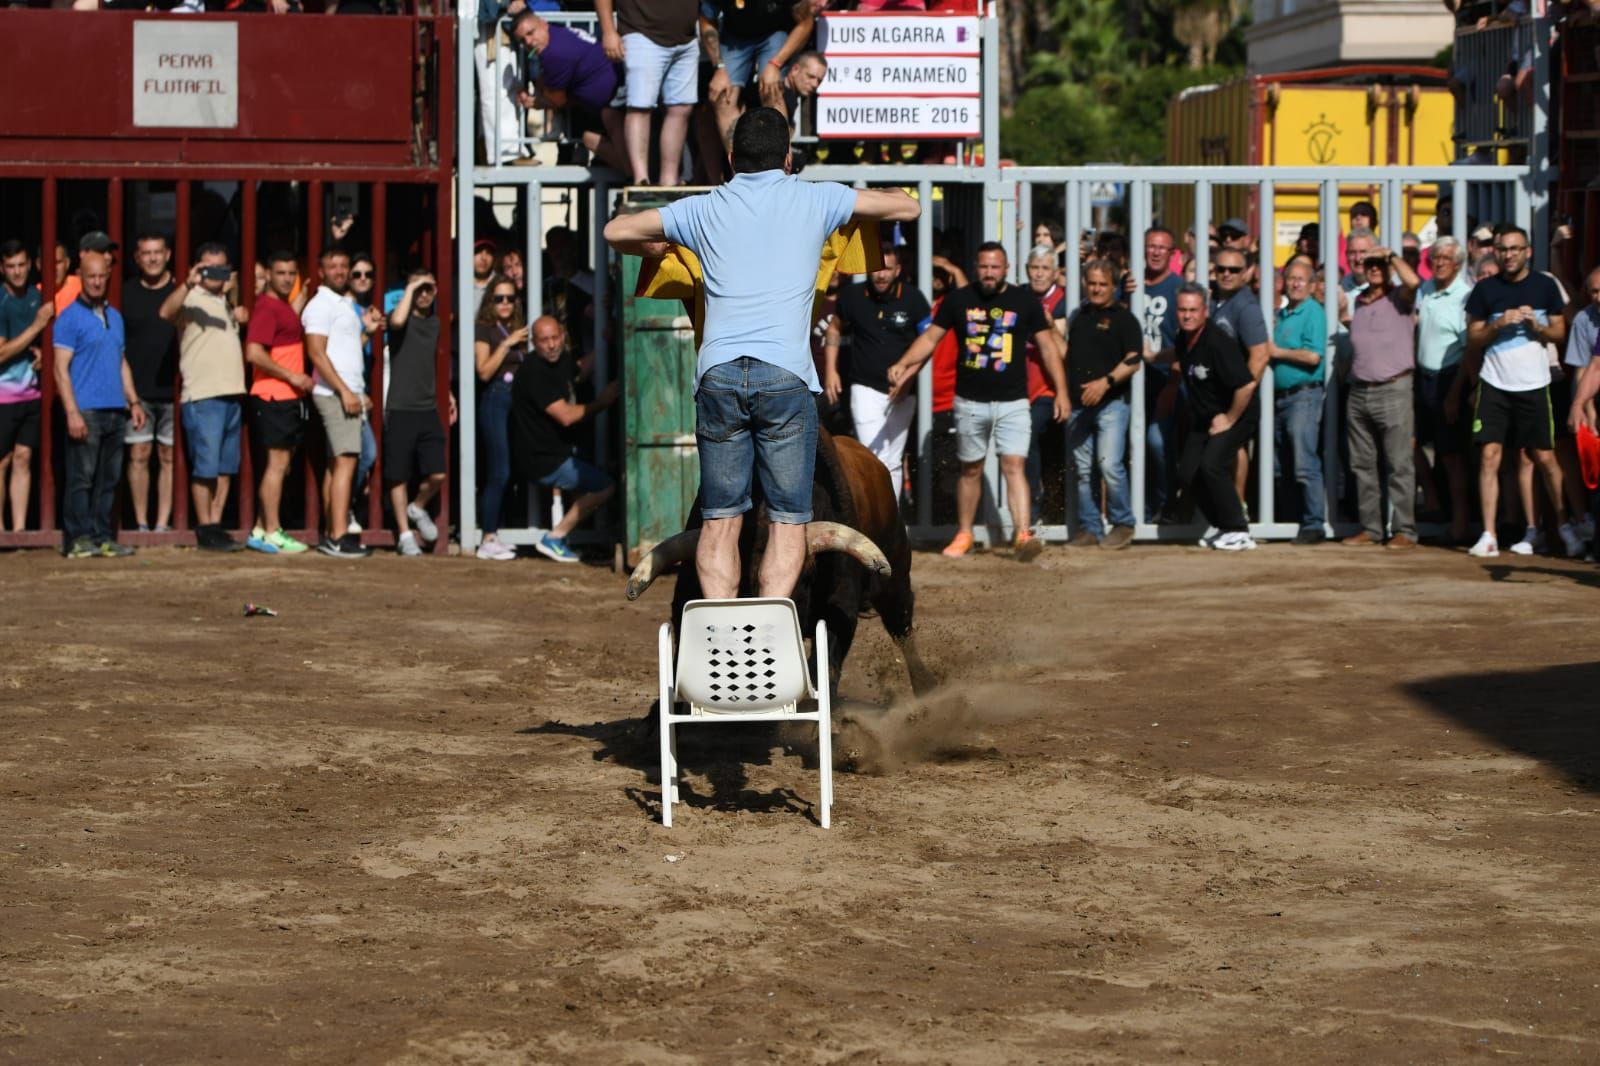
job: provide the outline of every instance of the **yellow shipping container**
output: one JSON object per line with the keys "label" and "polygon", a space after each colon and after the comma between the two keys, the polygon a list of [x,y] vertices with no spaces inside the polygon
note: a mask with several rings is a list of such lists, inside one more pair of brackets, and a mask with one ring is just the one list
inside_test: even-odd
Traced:
{"label": "yellow shipping container", "polygon": [[[1453,100],[1444,84],[1445,72],[1433,68],[1387,67],[1340,68],[1248,77],[1218,85],[1192,88],[1178,95],[1168,113],[1167,163],[1184,165],[1365,166],[1446,165],[1453,159]],[[1315,185],[1278,184],[1274,201],[1273,260],[1281,266],[1291,253],[1301,226],[1318,220],[1318,190]],[[1257,229],[1258,189],[1253,186],[1214,186],[1211,207],[1212,222],[1240,216]],[[1422,185],[1405,191],[1404,228],[1429,237],[1435,213],[1435,189]],[[1184,190],[1170,190],[1162,214],[1168,226],[1181,234],[1193,221],[1192,197]],[[1339,223],[1344,226],[1350,205],[1368,199],[1383,213],[1381,185],[1341,185]],[[1384,236],[1398,245],[1398,234]]]}

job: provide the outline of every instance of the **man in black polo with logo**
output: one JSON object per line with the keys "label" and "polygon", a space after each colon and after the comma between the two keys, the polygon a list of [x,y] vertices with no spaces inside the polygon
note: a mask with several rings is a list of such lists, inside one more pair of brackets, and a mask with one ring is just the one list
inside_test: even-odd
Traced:
{"label": "man in black polo with logo", "polygon": [[1055,420],[1066,421],[1071,408],[1066,388],[1060,337],[1047,321],[1038,298],[1029,288],[1007,285],[1008,261],[1003,244],[990,241],[979,246],[973,283],[946,296],[929,326],[889,370],[892,402],[909,390],[918,372],[948,330],[958,330],[954,403],[961,474],[957,489],[958,532],[942,554],[952,558],[966,555],[974,544],[973,529],[982,492],[982,470],[991,446],[998,454],[1015,535],[1013,546],[1017,560],[1027,562],[1037,557],[1043,545],[1030,531],[1031,501],[1025,466],[1033,428],[1027,396],[1026,343],[1030,338],[1037,344],[1055,395]]}
{"label": "man in black polo with logo", "polygon": [[1181,514],[1185,497],[1198,503],[1218,534],[1201,539],[1201,546],[1230,552],[1254,549],[1243,508],[1232,479],[1235,456],[1257,425],[1249,413],[1256,386],[1240,346],[1208,319],[1206,289],[1189,282],[1178,291],[1177,310],[1180,332],[1176,348],[1186,385],[1190,424],[1178,465]]}
{"label": "man in black polo with logo", "polygon": [[[1086,301],[1068,316],[1066,367],[1073,408],[1067,424],[1068,447],[1074,459],[1077,485],[1078,531],[1067,543],[1081,548],[1098,544],[1116,550],[1132,541],[1135,519],[1131,506],[1126,455],[1131,414],[1128,383],[1142,362],[1143,338],[1139,323],[1131,312],[1115,302],[1115,268],[1108,260],[1092,259],[1083,267]],[[1105,531],[1093,484],[1097,455],[1099,472],[1106,489],[1110,529]],[[1065,310],[1065,300],[1057,309],[1058,316]]]}
{"label": "man in black polo with logo", "polygon": [[[825,342],[822,388],[830,404],[838,402],[848,380],[848,400],[857,438],[886,465],[898,490],[906,441],[916,404],[909,394],[890,402],[888,370],[912,342],[930,314],[929,305],[921,293],[902,276],[898,250],[886,247],[882,252],[883,268],[869,273],[865,282],[842,287]],[[850,356],[842,375],[838,362],[844,334],[850,336]]]}

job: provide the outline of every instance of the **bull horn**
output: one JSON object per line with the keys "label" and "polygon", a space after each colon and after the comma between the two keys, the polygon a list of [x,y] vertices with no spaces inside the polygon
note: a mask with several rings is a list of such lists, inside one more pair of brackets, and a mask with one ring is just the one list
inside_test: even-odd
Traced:
{"label": "bull horn", "polygon": [[629,601],[637,600],[656,579],[674,566],[694,558],[701,530],[697,528],[679,533],[657,544],[640,562],[630,575],[626,594]]}
{"label": "bull horn", "polygon": [[808,525],[807,545],[808,555],[831,551],[844,552],[870,569],[880,577],[887,578],[892,574],[892,569],[887,559],[875,543],[863,533],[844,524],[833,522],[813,522]]}

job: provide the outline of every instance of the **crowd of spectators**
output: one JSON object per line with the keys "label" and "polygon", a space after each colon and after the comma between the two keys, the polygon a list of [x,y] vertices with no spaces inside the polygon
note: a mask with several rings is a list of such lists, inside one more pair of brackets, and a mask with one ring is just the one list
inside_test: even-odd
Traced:
{"label": "crowd of spectators", "polygon": [[[1297,545],[1321,544],[1344,503],[1360,527],[1344,545],[1413,549],[1422,528],[1437,529],[1439,542],[1494,557],[1506,532],[1513,553],[1556,550],[1582,558],[1595,538],[1594,497],[1580,469],[1576,435],[1595,428],[1594,395],[1600,388],[1600,267],[1578,284],[1531,269],[1529,236],[1515,225],[1472,224],[1466,249],[1446,235],[1426,246],[1410,231],[1385,245],[1373,204],[1357,202],[1339,239],[1340,261],[1324,264],[1317,225],[1306,225],[1292,254],[1272,273],[1272,321],[1262,315],[1260,245],[1243,219],[1227,219],[1208,234],[1209,277],[1197,281],[1193,230],[1183,245],[1162,225],[1145,233],[1144,322],[1130,314],[1134,284],[1122,235],[1085,233],[1079,246],[1081,290],[1067,299],[1064,236],[1053,222],[1035,227],[1026,285],[1065,343],[1068,452],[1077,492],[1069,545],[1123,547],[1134,532],[1127,463],[1130,379],[1143,367],[1146,417],[1147,522],[1185,522],[1198,506],[1212,526],[1201,544],[1224,550],[1249,550],[1252,457],[1260,425],[1260,382],[1272,372],[1276,517],[1298,523]],[[882,388],[884,324],[896,322],[897,257],[884,272],[840,291],[822,351],[826,401],[838,399],[840,380],[850,385],[859,433],[880,434],[874,390]],[[1032,439],[993,428],[1015,518],[1020,519],[1004,456],[1025,450],[1036,463],[1054,389],[1042,342],[1025,348],[1035,378],[1024,396],[1035,411]],[[955,368],[954,411],[978,394],[959,374],[1010,349],[987,329],[971,329],[942,358]],[[899,362],[914,366],[930,355],[951,319],[934,314]],[[964,554],[971,522],[958,490],[957,536],[946,554]],[[977,316],[1001,325],[1012,310],[991,302]],[[959,307],[994,294],[980,284],[961,290]],[[1331,281],[1338,318],[1331,333],[1324,309]],[[899,448],[875,449],[900,477]],[[866,350],[858,365],[838,344],[853,340]],[[937,442],[943,377],[935,358]],[[1446,200],[1438,218],[1442,234],[1451,224]],[[960,464],[983,455],[964,446]]]}

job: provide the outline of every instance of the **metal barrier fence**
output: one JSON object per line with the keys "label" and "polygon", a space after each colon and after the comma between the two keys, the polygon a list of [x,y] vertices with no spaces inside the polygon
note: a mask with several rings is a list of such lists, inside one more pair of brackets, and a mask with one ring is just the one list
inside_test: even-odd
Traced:
{"label": "metal barrier fence", "polygon": [[1535,59],[1535,21],[1525,17],[1514,24],[1458,29],[1454,41],[1452,75],[1461,85],[1456,105],[1455,140],[1461,144],[1485,147],[1529,143],[1535,134],[1533,96],[1516,92],[1509,103],[1496,94],[1500,78],[1524,68],[1532,72]]}

